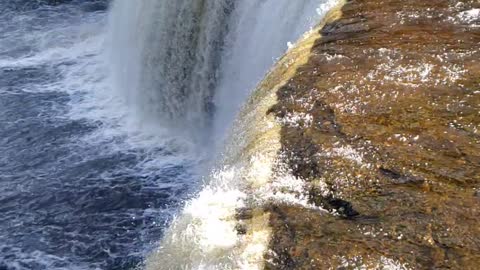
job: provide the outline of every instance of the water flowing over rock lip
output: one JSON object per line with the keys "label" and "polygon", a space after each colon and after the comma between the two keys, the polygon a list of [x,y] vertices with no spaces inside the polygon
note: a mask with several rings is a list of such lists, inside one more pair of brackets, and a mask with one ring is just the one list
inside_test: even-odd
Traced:
{"label": "water flowing over rock lip", "polygon": [[[270,240],[269,213],[263,209],[271,201],[281,201],[306,204],[305,198],[300,200],[289,193],[281,194],[283,188],[295,188],[296,180],[283,174],[283,181],[273,181],[280,165],[277,161],[280,150],[280,127],[278,119],[273,115],[268,114],[268,110],[276,103],[276,92],[281,85],[286,82],[293,73],[288,72],[289,68],[302,65],[308,59],[301,55],[310,50],[316,38],[308,33],[296,46],[290,44],[290,56],[282,58],[273,70],[267,77],[273,77],[270,83],[262,83],[245,104],[232,129],[223,154],[224,158],[219,169],[213,171],[209,177],[209,182],[196,198],[188,202],[184,210],[173,222],[165,237],[160,244],[160,248],[149,257],[146,264],[147,269],[174,269],[180,264],[187,268],[200,269],[263,269],[265,262],[264,257]],[[342,2],[331,0],[321,6],[322,12],[338,6],[337,12]],[[327,17],[331,19],[339,13],[331,12]],[[327,20],[310,33],[316,33]]]}

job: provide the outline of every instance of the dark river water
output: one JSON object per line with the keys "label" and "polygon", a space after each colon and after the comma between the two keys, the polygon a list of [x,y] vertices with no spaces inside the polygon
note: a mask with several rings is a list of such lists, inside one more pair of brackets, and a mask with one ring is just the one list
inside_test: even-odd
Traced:
{"label": "dark river water", "polygon": [[108,17],[106,1],[73,1],[58,5],[50,5],[40,1],[0,1],[0,269],[131,269],[141,263],[147,253],[161,237],[166,223],[191,192],[197,177],[193,169],[197,163],[183,142],[169,138],[160,128],[129,117],[129,107],[111,88],[103,55]]}

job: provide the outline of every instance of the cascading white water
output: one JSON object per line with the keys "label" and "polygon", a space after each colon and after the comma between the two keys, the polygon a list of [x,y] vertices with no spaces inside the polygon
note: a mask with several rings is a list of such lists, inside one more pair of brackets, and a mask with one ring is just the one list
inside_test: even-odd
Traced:
{"label": "cascading white water", "polygon": [[163,1],[153,0],[138,1],[118,0],[115,5],[112,17],[112,57],[116,87],[121,90],[136,109],[143,121],[156,121],[163,125],[185,129],[193,126],[195,132],[205,127],[213,112],[213,98],[217,77],[217,72],[224,38],[228,25],[228,16],[232,9],[232,0],[212,1],[170,0]]}
{"label": "cascading white water", "polygon": [[[216,134],[222,136],[242,102],[251,90],[274,62],[287,48],[287,42],[295,40],[318,20],[319,0],[288,1],[220,0],[216,1],[196,0],[145,0],[140,2],[124,0],[117,0],[114,4],[111,20],[111,60],[115,86],[134,108],[142,120],[199,132],[209,123],[214,122]],[[211,115],[216,111],[214,120]]]}
{"label": "cascading white water", "polygon": [[[216,147],[221,145],[242,103],[279,56],[287,50],[289,42],[293,42],[313,26],[336,1],[332,0],[165,0],[146,0],[142,1],[116,0],[112,12],[112,45],[113,76],[116,87],[129,101],[139,114],[139,121],[148,121],[176,128],[175,132],[189,130],[188,134],[203,133],[215,140]],[[246,245],[235,229],[235,210],[245,206],[248,195],[243,191],[245,178],[264,178],[271,174],[272,160],[255,160],[253,168],[247,168],[249,161],[232,161],[221,164],[207,178],[207,185],[194,199],[187,203],[184,209],[173,222],[156,254],[149,261],[150,269],[254,269],[260,265],[255,264],[265,251],[266,234],[260,233],[249,241],[254,245]]]}

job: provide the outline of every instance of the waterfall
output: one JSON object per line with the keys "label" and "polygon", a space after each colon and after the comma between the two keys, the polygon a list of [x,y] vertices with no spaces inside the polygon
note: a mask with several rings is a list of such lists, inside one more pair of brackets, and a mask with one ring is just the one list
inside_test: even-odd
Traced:
{"label": "waterfall", "polygon": [[228,26],[228,18],[233,6],[233,1],[229,0],[213,1],[193,0],[150,0],[138,1],[118,0],[114,4],[112,15],[112,34],[111,40],[114,84],[126,98],[131,106],[135,107],[143,121],[157,121],[161,124],[183,129],[193,127],[195,132],[205,127],[211,118],[214,109],[213,98],[224,37]]}
{"label": "waterfall", "polygon": [[321,0],[311,0],[289,1],[288,0],[266,1],[245,0],[241,1],[225,0],[148,0],[138,1],[116,0],[111,15],[111,36],[110,41],[113,84],[139,116],[140,121],[156,122],[160,124],[197,133],[212,124],[215,128],[216,138],[221,138],[231,122],[243,101],[273,63],[287,48],[287,43],[295,40],[318,20],[317,9]]}
{"label": "waterfall", "polygon": [[[229,150],[222,150],[228,161],[220,162],[205,179],[206,185],[196,197],[188,202],[172,223],[155,253],[147,262],[147,269],[257,269],[268,244],[268,230],[259,230],[246,241],[244,236],[237,235],[235,213],[238,209],[246,206],[249,197],[244,187],[254,183],[259,186],[271,176],[272,157],[278,150],[278,143],[268,144],[268,155],[253,158],[240,154],[243,158],[235,159],[253,136],[245,130],[265,128],[269,123],[258,119],[257,115],[264,115],[271,103],[259,101],[245,111],[253,112],[232,127],[232,123],[245,100],[269,69],[288,48],[288,44],[294,42],[318,22],[321,17],[337,1],[331,0],[146,0],[141,1],[115,0],[111,15],[111,44],[113,51],[111,56],[114,84],[137,113],[139,121],[151,121],[190,134],[203,133],[214,140],[215,147],[222,145],[228,131],[233,128],[233,136],[242,137],[243,143],[230,143]],[[258,224],[269,223],[260,217]],[[279,141],[277,132],[272,141]]]}

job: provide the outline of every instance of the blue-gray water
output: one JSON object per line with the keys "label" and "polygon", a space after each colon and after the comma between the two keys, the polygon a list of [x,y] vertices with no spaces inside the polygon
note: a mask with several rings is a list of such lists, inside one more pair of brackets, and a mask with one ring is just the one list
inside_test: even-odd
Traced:
{"label": "blue-gray water", "polygon": [[146,253],[161,236],[167,221],[191,191],[197,178],[193,173],[194,160],[187,158],[181,142],[170,140],[156,131],[130,123],[124,125],[127,108],[123,106],[121,100],[116,100],[108,92],[106,73],[101,63],[107,17],[106,12],[107,1],[72,1],[58,5],[47,5],[48,1],[6,0],[0,2],[0,269],[130,269],[141,262]]}

